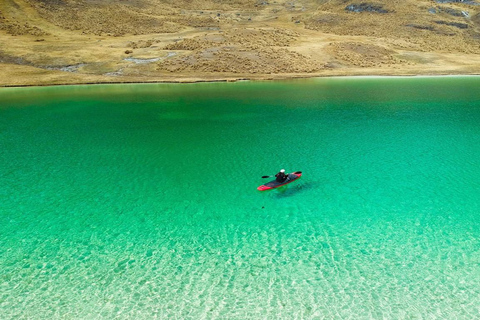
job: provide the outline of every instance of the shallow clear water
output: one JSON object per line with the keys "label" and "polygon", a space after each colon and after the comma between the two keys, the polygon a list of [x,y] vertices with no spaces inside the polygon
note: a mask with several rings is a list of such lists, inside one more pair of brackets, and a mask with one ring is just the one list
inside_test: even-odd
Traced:
{"label": "shallow clear water", "polygon": [[[268,82],[252,82],[173,85],[163,84],[0,89],[0,311],[2,319],[34,318],[39,319],[324,319],[472,319],[480,315],[480,77],[439,78],[347,78]],[[259,177],[275,173],[280,169],[304,171],[302,179],[283,188],[259,193],[255,187],[269,180]]]}

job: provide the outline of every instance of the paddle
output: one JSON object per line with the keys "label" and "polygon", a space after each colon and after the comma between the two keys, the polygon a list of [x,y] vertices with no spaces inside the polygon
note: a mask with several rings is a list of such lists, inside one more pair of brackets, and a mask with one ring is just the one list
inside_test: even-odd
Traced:
{"label": "paddle", "polygon": [[[267,176],[262,176],[262,178],[268,178],[275,177],[275,175],[271,175]],[[299,174],[303,172],[300,171],[295,171],[297,172],[293,172],[293,174]]]}

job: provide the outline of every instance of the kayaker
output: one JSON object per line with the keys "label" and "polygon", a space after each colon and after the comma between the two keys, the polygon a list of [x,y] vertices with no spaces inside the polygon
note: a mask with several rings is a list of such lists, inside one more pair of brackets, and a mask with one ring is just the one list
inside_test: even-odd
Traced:
{"label": "kayaker", "polygon": [[276,179],[276,181],[281,183],[285,181],[287,179],[287,175],[285,174],[285,170],[283,169],[281,169],[280,172],[275,175]]}

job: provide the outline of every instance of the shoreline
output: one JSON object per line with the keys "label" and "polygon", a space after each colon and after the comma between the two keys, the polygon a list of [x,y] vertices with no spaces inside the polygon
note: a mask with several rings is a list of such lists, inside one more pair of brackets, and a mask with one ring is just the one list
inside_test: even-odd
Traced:
{"label": "shoreline", "polygon": [[480,73],[473,73],[469,74],[410,74],[400,75],[396,74],[378,75],[373,74],[367,75],[322,75],[304,76],[270,77],[248,78],[223,78],[208,80],[210,79],[187,79],[189,78],[174,80],[132,81],[101,81],[65,83],[37,84],[11,85],[0,85],[0,90],[3,88],[22,88],[45,87],[76,86],[114,85],[129,84],[184,84],[207,83],[229,83],[247,81],[258,82],[281,81],[329,78],[353,78],[357,79],[362,78],[424,78],[447,77],[480,77]]}
{"label": "shoreline", "polygon": [[[250,1],[240,1],[229,5],[207,0],[179,5],[162,4],[149,0],[137,0],[138,7],[101,0],[93,4],[86,1],[66,1],[61,9],[55,4],[40,4],[32,0],[14,0],[0,4],[0,42],[5,43],[0,50],[0,87],[35,87],[73,85],[152,83],[188,83],[286,80],[331,77],[387,77],[480,75],[480,9],[463,3],[454,4],[428,11],[423,3],[411,1],[385,4],[383,8],[356,8],[363,12],[353,12],[342,2],[331,2],[320,4],[311,0],[303,0],[293,4],[284,0],[254,4]],[[468,17],[461,13],[468,11]]]}

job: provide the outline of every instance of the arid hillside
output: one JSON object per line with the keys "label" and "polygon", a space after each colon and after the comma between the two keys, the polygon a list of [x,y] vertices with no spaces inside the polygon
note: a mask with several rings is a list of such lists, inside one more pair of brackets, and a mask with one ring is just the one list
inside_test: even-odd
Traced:
{"label": "arid hillside", "polygon": [[275,1],[247,0],[1,0],[0,5],[0,86],[82,83],[233,80],[242,79],[269,79],[342,75],[480,74],[480,2],[457,0],[392,0],[388,1],[310,0]]}

